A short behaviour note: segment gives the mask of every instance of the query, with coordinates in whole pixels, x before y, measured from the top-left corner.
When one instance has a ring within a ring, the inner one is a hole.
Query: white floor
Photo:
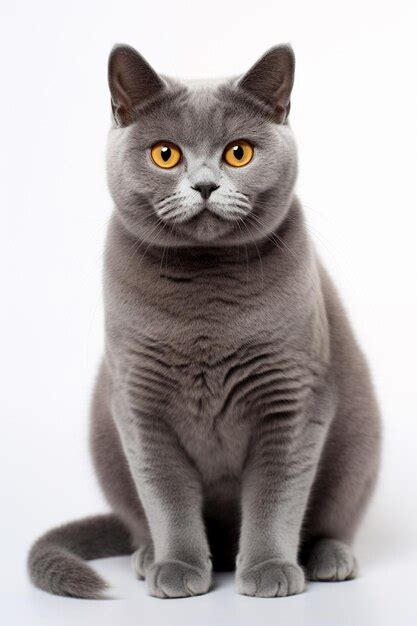
[[[88,601],[55,597],[32,588],[26,579],[22,561],[26,546],[21,546],[18,560],[2,573],[10,572],[4,582],[0,613],[4,626],[70,626],[97,625],[104,626],[171,625],[225,626],[263,624],[335,626],[417,626],[417,552],[414,539],[415,520],[411,519],[405,505],[402,532],[397,534],[396,524],[378,524],[379,503],[375,503],[357,543],[357,553],[362,562],[361,575],[357,580],[344,583],[309,584],[307,592],[301,595],[282,599],[257,599],[240,596],[234,592],[232,574],[216,575],[214,589],[205,596],[175,600],[160,600],[147,596],[144,582],[135,581],[127,556],[97,561],[93,564],[112,585],[112,599],[101,601]],[[398,509],[387,516],[393,522],[402,518],[402,512]]]
[[[147,596],[144,583],[134,581],[129,566],[129,558],[121,558],[99,563],[98,568],[114,586],[114,594],[117,599],[105,601],[86,601],[54,597],[28,587],[8,594],[2,601],[2,614],[5,618],[3,623],[33,626],[59,625],[66,626],[99,624],[103,626],[157,625],[168,624],[210,626],[258,624],[308,625],[329,626],[341,625],[364,626],[402,625],[413,626],[417,625],[416,564],[410,560],[394,567],[388,565],[377,567],[368,567],[362,578],[343,584],[310,584],[305,594],[282,599],[257,599],[240,596],[234,593],[232,575],[223,574],[215,578],[215,588],[207,595],[194,598],[163,601]]]

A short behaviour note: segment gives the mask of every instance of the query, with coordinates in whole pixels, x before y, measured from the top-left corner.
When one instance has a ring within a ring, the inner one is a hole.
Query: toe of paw
[[[338,541],[328,540],[324,540],[317,543],[313,549],[309,558],[306,569],[308,578],[313,581],[320,581],[337,582],[354,579],[357,574],[357,562],[349,546]]]
[[[303,572],[299,566],[293,563],[271,560],[256,565],[237,574],[237,592],[244,595],[259,597],[283,597],[300,593],[304,590],[305,585],[305,581]]]
[[[161,563],[156,563],[149,569],[147,577],[149,593],[154,596],[161,598],[173,598],[186,597],[204,594],[210,589],[211,577],[210,572],[196,567],[180,561],[168,561]]]

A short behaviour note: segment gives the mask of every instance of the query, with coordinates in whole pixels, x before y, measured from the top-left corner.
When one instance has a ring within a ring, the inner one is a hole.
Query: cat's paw
[[[355,578],[357,574],[357,563],[350,547],[342,542],[334,539],[323,539],[318,541],[312,548],[308,557],[306,565],[306,570],[307,578],[312,581],[340,581],[349,580]]]
[[[153,547],[151,543],[142,546],[132,554],[132,566],[134,571],[136,575],[139,580],[144,580],[146,576],[147,569],[153,564],[154,558]]]
[[[148,588],[150,595],[161,598],[175,598],[186,597],[204,594],[209,590],[211,583],[211,564],[204,567],[197,567],[181,561],[175,560],[153,563],[146,571],[146,577]]]
[[[244,595],[260,597],[282,597],[302,593],[305,588],[305,580],[303,571],[297,564],[276,559],[270,559],[238,572],[236,576],[236,586],[237,592]]]

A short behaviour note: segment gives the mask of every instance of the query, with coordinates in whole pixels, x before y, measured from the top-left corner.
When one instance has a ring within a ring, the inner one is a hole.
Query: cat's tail
[[[96,599],[103,598],[108,585],[84,560],[129,554],[133,551],[131,536],[127,528],[117,516],[112,514],[107,514],[87,518],[60,526],[49,531],[39,538],[31,548],[28,558],[28,567],[31,580],[38,587],[44,590],[57,595]]]

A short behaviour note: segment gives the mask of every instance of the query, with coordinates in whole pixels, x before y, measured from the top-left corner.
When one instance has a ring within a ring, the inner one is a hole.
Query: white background
[[[414,1],[246,1],[170,2],[38,1],[16,2],[1,0],[0,64],[1,184],[0,280],[1,384],[1,577],[0,619],[7,625],[110,624],[290,624],[417,625],[416,396],[416,221],[415,180],[416,160],[415,5]],[[219,577],[215,591],[204,597],[164,602],[145,596],[144,584],[133,579],[127,557],[100,562],[96,566],[115,586],[115,601],[93,602],[52,597],[31,587],[25,577],[25,555],[32,540],[51,525],[105,509],[90,466],[86,434],[89,396],[103,341],[100,271],[104,232],[112,204],[106,188],[104,161],[106,134],[110,117],[106,78],[107,54],[116,41],[132,43],[162,72],[185,77],[227,75],[243,72],[272,44],[291,41],[298,59],[291,119],[301,153],[298,189],[315,240],[338,285],[372,367],[385,423],[384,462],[378,491],[357,539],[357,550],[362,566],[360,579],[348,583],[310,585],[307,594],[286,599],[260,600],[234,595],[231,576]]]

